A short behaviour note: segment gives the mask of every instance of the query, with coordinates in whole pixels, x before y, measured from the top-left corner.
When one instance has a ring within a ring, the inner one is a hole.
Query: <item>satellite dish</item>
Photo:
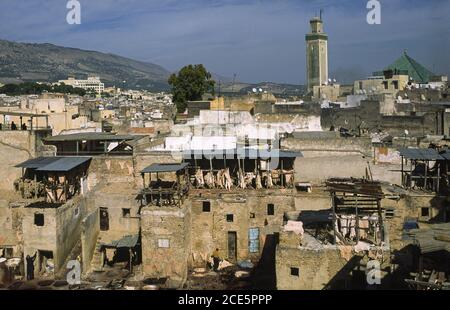
[[[397,99],[399,100],[397,101],[402,101],[404,99],[400,96],[399,95]]]
[[[407,130],[404,131],[405,135],[409,135],[409,131]]]
[[[258,89],[254,88],[252,89],[253,93],[256,93],[258,91],[256,90]]]
[[[259,88],[259,92],[263,92],[262,88]]]
[[[336,83],[338,81],[335,79],[333,79],[333,82]]]

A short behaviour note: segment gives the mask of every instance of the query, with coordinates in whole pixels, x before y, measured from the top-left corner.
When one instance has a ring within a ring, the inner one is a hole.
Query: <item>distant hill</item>
[[[88,75],[98,75],[107,86],[125,87],[135,89],[144,89],[156,91],[167,90],[169,86],[167,82],[170,72],[158,65],[142,62],[119,56],[92,51],[57,46],[50,44],[34,44],[22,43],[0,40],[0,83],[18,83],[28,81],[54,82],[66,78],[70,75],[79,78],[84,78]]]
[[[83,79],[90,75],[100,76],[101,80],[108,86],[113,86],[154,91],[170,90],[167,82],[170,72],[159,65],[134,60],[116,55],[98,52],[58,46],[51,44],[18,43],[4,40],[0,40],[0,83],[45,82],[54,82],[72,76]],[[216,81],[216,88],[220,87],[222,93],[244,93],[251,92],[253,88],[262,88],[275,94],[282,95],[298,95],[303,93],[304,89],[303,85],[295,85],[266,82],[256,84],[237,82],[233,83],[233,78],[226,77],[213,73],[211,74]]]

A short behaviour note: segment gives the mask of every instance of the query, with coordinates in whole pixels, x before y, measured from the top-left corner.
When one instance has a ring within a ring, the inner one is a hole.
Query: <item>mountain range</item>
[[[165,91],[169,89],[168,80],[171,72],[159,65],[135,60],[111,54],[58,46],[52,44],[22,43],[0,40],[0,83],[5,84],[10,83],[33,82],[55,82],[71,76],[82,79],[90,75],[99,76],[106,86],[114,86],[133,89],[143,89],[153,91]],[[230,78],[225,77],[212,73],[213,78],[217,81],[221,81],[223,92],[250,92],[255,86],[260,88],[261,84],[235,82]],[[271,83],[263,83],[265,90],[281,92],[286,89],[302,89],[302,86]]]

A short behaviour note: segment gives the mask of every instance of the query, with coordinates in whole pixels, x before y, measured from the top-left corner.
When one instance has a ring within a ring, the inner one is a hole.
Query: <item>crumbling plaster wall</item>
[[[22,210],[24,211],[23,224],[24,258],[28,255],[32,256],[39,250],[52,251],[55,259],[57,255],[57,228],[56,210],[53,208],[28,208],[26,207]],[[36,226],[34,222],[34,215],[37,213],[44,215],[44,226]],[[36,258],[35,264],[37,267],[38,261]],[[34,270],[38,273],[38,268]],[[27,266],[25,266],[26,271]]]
[[[20,257],[22,253],[22,242],[23,238],[22,233],[22,220],[23,216],[22,207],[9,203],[9,201],[1,199],[0,202],[0,247],[13,247],[13,256]]]
[[[302,151],[303,157],[295,159],[295,180],[299,182],[311,182],[314,184],[322,184],[326,179],[336,177],[351,177],[360,178],[366,176],[366,169],[373,153],[370,139],[362,138],[351,138],[345,139],[341,138],[319,139],[303,139],[289,138],[282,141],[282,147],[287,149],[298,150]]]
[[[366,169],[368,166],[367,159],[360,155],[349,155],[345,156],[339,156],[317,157],[307,158],[309,157],[299,158],[295,161],[295,180],[299,182],[310,182],[314,184],[320,184],[330,178],[341,177],[349,178],[347,177],[361,178],[366,175]]]
[[[118,240],[127,235],[131,235],[138,234],[140,225],[139,220],[139,209],[140,203],[136,199],[137,192],[128,192],[130,191],[121,192],[121,184],[117,184],[117,186],[111,185],[111,186],[116,188],[116,192],[107,191],[107,192],[98,191],[89,197],[91,205],[95,206],[94,209],[97,210],[100,208],[107,208],[109,216],[109,230],[99,232],[103,242],[109,242]],[[122,209],[130,209],[130,213],[128,217],[124,217]]]
[[[299,246],[294,247],[287,244],[280,243],[277,247],[276,252],[276,275],[277,289],[282,290],[311,290],[334,289],[363,289],[369,286],[365,278],[361,279],[359,273],[361,272],[364,278],[366,276],[365,269],[368,263],[371,259],[365,252],[355,253],[349,246],[334,246],[330,245],[319,249]],[[382,287],[389,287],[389,279],[390,253],[388,249],[384,249],[382,256],[379,260],[381,272],[380,274]],[[298,275],[291,274],[291,268],[298,268]]]
[[[267,236],[278,232],[283,222],[284,213],[295,209],[292,189],[279,189],[277,190],[253,190],[225,192],[202,190],[191,190],[190,197],[192,205],[192,249],[191,264],[200,267],[204,267],[206,261],[218,247],[221,258],[232,260],[228,256],[228,232],[237,232],[237,261],[249,259],[257,262],[262,255]],[[259,228],[259,251],[255,253],[249,253],[249,228]],[[203,201],[209,201],[211,205],[211,212],[203,212]],[[268,204],[274,204],[274,215],[268,215]],[[227,222],[227,215],[233,215],[233,222]]]
[[[24,213],[23,224],[24,256],[28,255],[33,256],[39,250],[48,251],[52,251],[55,265],[55,272],[58,272],[80,238],[81,234],[81,221],[85,214],[86,206],[83,199],[70,200],[67,204],[56,208],[37,208],[25,207],[23,210]],[[44,226],[37,226],[34,222],[34,214],[44,214]]]
[[[276,252],[276,269],[277,289],[282,290],[322,290],[329,282],[348,262],[340,255],[340,251],[336,249],[324,250],[302,249],[291,247],[284,247],[278,244]],[[299,268],[299,276],[291,275],[291,268]]]
[[[177,288],[182,287],[187,278],[188,270],[188,259],[190,251],[190,212],[189,201],[180,208],[169,208],[147,207],[142,209],[141,216],[141,228],[143,272],[146,277],[153,278],[167,278],[166,286]],[[159,247],[158,242],[160,239],[169,241],[167,248]]]
[[[89,169],[88,183],[89,189],[93,189],[96,185],[102,182],[108,182],[112,183],[117,182],[134,182],[135,173],[135,169],[133,160],[132,156],[97,156],[92,159]]]
[[[99,214],[99,210],[95,210],[84,218],[82,222],[81,240],[82,252],[82,269],[83,273],[89,272],[90,267],[90,263],[92,259],[94,252],[96,248],[97,241],[100,231],[100,225],[99,221],[100,217]]]
[[[140,153],[135,155],[133,159],[134,161],[134,165],[136,173],[135,176],[135,182],[138,187],[142,189],[143,183],[142,177],[140,172],[147,167],[155,163],[179,163],[183,160],[181,156],[171,152],[147,152],[145,153]],[[166,175],[162,173],[161,176],[162,179],[169,180],[165,178],[175,175],[172,173],[166,174]],[[148,182],[148,174],[147,178],[146,182]]]
[[[35,145],[36,137],[31,131],[0,131],[0,169],[1,173],[0,184],[0,189],[7,190],[14,190],[13,184],[15,180],[21,176],[21,169],[14,167],[16,165],[31,158],[35,157]]]

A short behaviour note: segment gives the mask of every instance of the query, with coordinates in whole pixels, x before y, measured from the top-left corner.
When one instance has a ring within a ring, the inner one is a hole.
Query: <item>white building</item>
[[[101,94],[105,89],[104,83],[102,83],[99,77],[88,77],[87,80],[80,80],[73,78],[70,77],[66,80],[61,80],[58,82],[59,84],[63,83],[67,85],[71,86],[75,88],[79,88],[83,89],[87,91],[92,91],[92,90],[99,94]]]

